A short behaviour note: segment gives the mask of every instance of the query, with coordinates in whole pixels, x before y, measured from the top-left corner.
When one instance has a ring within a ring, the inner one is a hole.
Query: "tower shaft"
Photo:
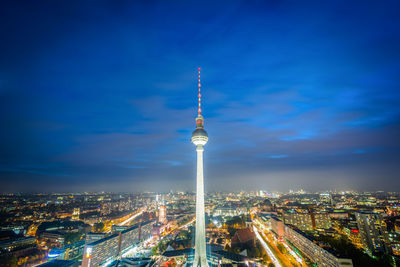
[[[199,265],[202,267],[208,266],[207,262],[206,251],[205,228],[205,219],[204,196],[204,187],[203,164],[203,153],[204,149],[202,145],[198,145],[196,149],[197,153],[197,172],[196,195],[196,225],[195,248],[195,256],[194,260],[193,265],[197,267]]]

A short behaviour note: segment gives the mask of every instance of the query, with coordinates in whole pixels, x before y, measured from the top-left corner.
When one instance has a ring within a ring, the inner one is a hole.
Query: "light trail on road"
[[[180,229],[184,228],[190,225],[195,222],[196,219],[194,217],[194,219],[190,221],[184,225],[183,225],[177,228]]]
[[[257,228],[253,225],[253,229],[255,233],[257,238],[260,242],[263,247],[267,253],[269,257],[272,261],[276,267],[282,267],[282,266],[269,247],[259,233]]]
[[[141,211],[138,213],[137,213],[124,221],[118,225],[122,226],[128,223],[139,216],[143,213],[143,210]]]

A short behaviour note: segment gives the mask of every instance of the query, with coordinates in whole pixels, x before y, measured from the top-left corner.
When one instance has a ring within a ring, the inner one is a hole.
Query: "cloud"
[[[272,159],[280,159],[288,157],[286,156],[288,155],[281,154],[279,155],[269,155],[268,157]]]

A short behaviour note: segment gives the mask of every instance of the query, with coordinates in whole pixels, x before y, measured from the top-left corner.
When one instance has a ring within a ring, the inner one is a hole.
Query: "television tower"
[[[196,195],[196,225],[195,248],[195,255],[194,259],[193,266],[197,267],[199,265],[202,267],[208,267],[206,252],[205,227],[205,219],[204,196],[204,187],[203,164],[203,157],[204,145],[208,142],[208,137],[207,133],[204,129],[204,119],[201,113],[201,93],[200,72],[200,68],[198,68],[198,86],[199,90],[198,99],[198,115],[196,119],[196,128],[191,137],[191,142],[196,145],[197,157],[197,172]]]

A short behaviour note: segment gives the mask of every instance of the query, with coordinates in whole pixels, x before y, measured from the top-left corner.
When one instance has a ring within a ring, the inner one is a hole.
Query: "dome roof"
[[[195,137],[199,137],[201,136],[208,137],[208,135],[206,131],[202,128],[197,128],[192,134],[192,138]]]

